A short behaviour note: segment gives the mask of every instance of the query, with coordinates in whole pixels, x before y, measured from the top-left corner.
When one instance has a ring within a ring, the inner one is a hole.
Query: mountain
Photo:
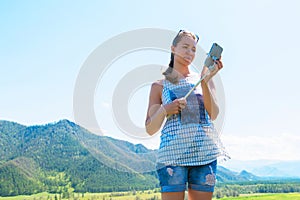
[[[40,126],[31,126],[27,127],[16,123],[4,121],[0,121],[0,141],[1,147],[0,156],[1,160],[0,167],[0,196],[7,196],[39,192],[43,191],[54,192],[64,192],[68,191],[87,192],[96,192],[154,188],[158,186],[157,178],[151,169],[155,166],[155,151],[149,150],[141,145],[134,145],[128,142],[95,135],[74,123],[67,120],[61,120],[61,121]]]
[[[152,189],[158,187],[158,182],[155,170],[156,150],[150,150],[140,144],[133,144],[126,141],[119,140],[104,136],[95,135],[74,123],[67,120],[61,120],[61,121],[44,125],[26,126],[17,123],[5,121],[0,121],[0,196],[10,196],[24,194],[31,194],[43,191],[61,193],[67,198],[70,192],[103,192]],[[247,181],[257,179],[257,177],[245,171],[238,173],[229,170],[223,167],[219,167],[217,175],[218,182],[222,182]]]
[[[244,170],[243,170],[240,172],[235,172],[228,169],[224,167],[220,166],[218,166],[217,173],[217,178],[218,182],[222,183],[239,182],[255,181],[259,180],[263,180],[263,178],[256,176],[255,175],[248,172]]]
[[[250,170],[252,171],[252,172],[260,176],[279,177],[284,177],[299,178],[300,176],[300,171],[299,173],[300,165],[300,161],[278,161],[271,164],[256,167]]]
[[[238,171],[242,170],[246,170],[258,176],[266,177],[281,178],[298,178],[300,177],[300,173],[298,169],[300,169],[300,161],[291,161],[269,160],[258,160],[244,161],[234,160],[230,160],[223,164],[223,166],[231,170]]]

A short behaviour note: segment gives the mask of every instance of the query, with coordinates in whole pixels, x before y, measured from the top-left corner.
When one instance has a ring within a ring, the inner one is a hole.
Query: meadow
[[[76,193],[67,199],[82,200],[160,200],[160,193],[155,191],[148,191],[127,192],[107,193],[86,193],[82,194]],[[241,195],[238,197],[228,197],[220,198],[219,200],[300,200],[300,193],[281,193],[279,194],[261,194]],[[41,193],[37,194],[28,196],[24,195],[9,197],[0,197],[0,200],[59,200],[63,199],[58,194]],[[215,197],[214,200],[217,200]]]
[[[281,194],[259,194],[245,195],[241,195],[238,197],[227,197],[219,199],[221,200],[300,200],[300,193],[285,193]]]

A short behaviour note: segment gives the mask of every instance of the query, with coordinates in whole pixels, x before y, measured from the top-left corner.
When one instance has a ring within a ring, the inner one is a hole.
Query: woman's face
[[[172,46],[172,51],[174,54],[174,61],[177,62],[178,62],[183,65],[190,65],[192,62],[195,56],[196,50],[196,41],[191,37],[187,36],[183,36],[176,46]]]

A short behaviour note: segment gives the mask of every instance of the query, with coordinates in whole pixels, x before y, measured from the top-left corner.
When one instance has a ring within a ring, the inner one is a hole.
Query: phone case
[[[204,65],[208,67],[212,66],[216,60],[220,59],[223,49],[223,48],[216,43],[213,43],[213,44],[208,54],[207,53],[207,57],[205,61]]]

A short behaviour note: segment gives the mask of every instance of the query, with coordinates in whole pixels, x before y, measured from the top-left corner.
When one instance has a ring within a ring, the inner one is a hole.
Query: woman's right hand
[[[164,105],[163,106],[166,111],[168,115],[177,114],[181,112],[186,106],[187,103],[185,98],[178,98],[180,99],[176,99],[171,103]]]

